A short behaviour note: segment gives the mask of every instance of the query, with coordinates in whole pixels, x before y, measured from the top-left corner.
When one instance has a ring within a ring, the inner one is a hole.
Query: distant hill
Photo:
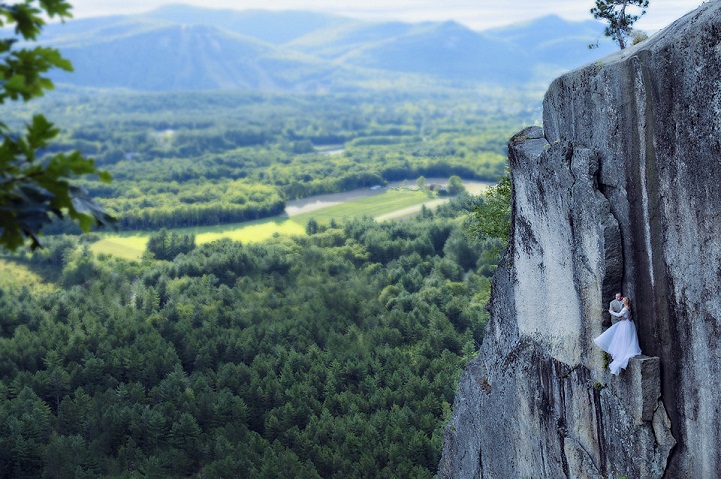
[[[557,16],[550,15],[532,21],[501,28],[487,30],[483,33],[491,38],[508,42],[525,51],[534,65],[554,69],[560,72],[584,65],[612,53],[618,48],[603,35],[603,26],[598,22],[591,20],[580,22],[569,22]],[[598,44],[597,48],[588,49],[592,45]]]
[[[111,88],[116,87],[145,91],[203,90],[227,89],[277,90],[300,89],[307,83],[321,82],[338,71],[331,64],[323,64],[312,57],[288,56],[280,49],[252,38],[239,36],[214,27],[202,25],[174,25],[160,27],[115,38],[62,48],[63,54],[72,61],[76,72],[57,74],[57,80],[84,86]]]
[[[507,42],[491,38],[467,28],[456,22],[429,23],[423,27],[378,43],[359,48],[348,53],[342,57],[345,62],[364,67],[401,72],[408,72],[433,76],[449,80],[474,81],[490,83],[502,82],[525,83],[531,80],[527,57],[524,51]]]
[[[211,25],[230,32],[252,37],[276,45],[281,45],[318,30],[357,22],[354,20],[343,17],[304,11],[281,11],[212,9],[208,9],[185,5],[172,5],[160,8],[144,15],[144,17],[178,24],[195,25]]]
[[[357,21],[350,21],[342,24],[330,25],[307,34],[287,44],[287,48],[300,51],[317,56],[321,58],[336,59],[354,51],[357,49],[380,44],[424,28],[424,24],[414,24],[399,22],[387,22],[377,23]]]
[[[140,15],[99,17],[47,25],[41,41],[58,47],[75,65],[75,73],[56,72],[53,78],[58,82],[90,87],[121,88],[144,91],[218,90],[229,89],[273,91],[348,91],[367,86],[454,85],[501,84],[509,87],[545,84],[560,73],[600,58],[612,50],[613,46],[602,38],[603,26],[596,21],[570,22],[554,16],[508,27],[478,32],[455,22],[371,22],[305,11],[220,10],[178,5],[172,5]],[[590,51],[587,46],[600,40],[600,48]]]

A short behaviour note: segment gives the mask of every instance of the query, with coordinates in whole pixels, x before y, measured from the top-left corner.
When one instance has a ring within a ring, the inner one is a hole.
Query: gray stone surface
[[[645,42],[555,80],[544,99],[544,128],[527,128],[509,141],[509,154],[514,192],[511,242],[492,284],[491,319],[478,357],[462,376],[439,470],[439,477],[541,478],[598,476],[640,478],[716,477],[721,468],[721,405],[716,392],[721,381],[721,72],[721,0],[706,3]],[[601,332],[601,324],[613,292],[619,288],[631,299],[644,357],[633,359],[620,377],[612,377],[603,366],[603,357],[591,340]]]
[[[656,357],[638,356],[630,363],[623,376],[613,377],[609,382],[609,386],[615,395],[621,399],[636,425],[640,425],[647,421],[651,421],[658,406],[658,400],[661,394],[660,387],[660,358]]]
[[[580,444],[568,436],[564,441],[564,452],[568,466],[568,472],[567,476],[572,479],[605,479],[600,473],[597,468],[588,452],[583,449]]]

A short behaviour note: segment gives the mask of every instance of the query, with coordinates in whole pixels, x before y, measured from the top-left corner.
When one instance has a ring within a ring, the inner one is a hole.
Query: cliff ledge
[[[708,2],[643,43],[554,80],[544,99],[543,127],[527,128],[509,140],[509,156],[514,194],[511,242],[494,278],[490,307],[491,317],[478,358],[472,361],[461,378],[452,420],[447,429],[438,477],[457,478],[621,477],[638,478],[716,477],[721,468],[721,403],[715,394],[721,379],[721,66],[721,1]],[[609,302],[617,289],[632,299],[642,352],[619,377],[610,375],[592,339],[601,333]]]

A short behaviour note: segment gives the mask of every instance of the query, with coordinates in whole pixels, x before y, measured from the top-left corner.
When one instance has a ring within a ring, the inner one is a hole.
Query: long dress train
[[[602,349],[611,355],[613,361],[609,364],[609,368],[612,374],[618,375],[622,369],[627,367],[629,359],[637,355],[641,355],[635,324],[630,318],[630,312],[624,307],[621,312],[616,314],[625,318],[613,325],[599,336],[594,339],[594,342]]]

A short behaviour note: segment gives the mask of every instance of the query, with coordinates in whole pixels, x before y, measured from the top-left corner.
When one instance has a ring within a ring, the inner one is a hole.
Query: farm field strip
[[[430,198],[426,193],[416,190],[387,190],[379,191],[362,190],[353,192],[325,195],[321,199],[311,198],[289,203],[299,205],[288,207],[292,214],[239,223],[231,224],[173,229],[172,231],[181,234],[196,234],[196,244],[202,244],[226,238],[246,243],[264,241],[276,235],[297,235],[304,234],[307,221],[312,218],[325,225],[332,220],[364,216],[370,216],[380,221],[410,215],[420,210],[423,205],[431,207],[445,202],[449,199]],[[151,232],[123,232],[106,235],[90,247],[95,254],[107,254],[131,260],[138,260],[144,251]],[[475,181],[468,189],[473,194],[482,191],[486,184]]]
[[[19,287],[26,286],[32,290],[51,292],[56,289],[55,285],[45,282],[42,277],[37,274],[24,265],[11,260],[0,258],[0,289],[14,287]]]

